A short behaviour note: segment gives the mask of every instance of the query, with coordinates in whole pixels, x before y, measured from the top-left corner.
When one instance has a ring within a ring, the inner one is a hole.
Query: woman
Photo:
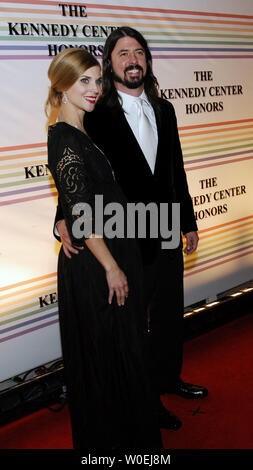
[[[101,69],[96,59],[82,48],[64,50],[54,58],[49,68],[48,75],[51,82],[47,104],[50,109],[50,118],[58,114],[57,122],[49,127],[48,140],[48,163],[57,188],[65,219],[74,244],[85,246],[79,255],[68,259],[61,247],[58,264],[58,296],[61,336],[67,383],[74,447],[92,449],[142,448],[161,447],[160,433],[149,415],[150,405],[143,363],[143,351],[144,311],[142,301],[142,276],[137,245],[133,239],[112,237],[97,231],[95,207],[96,196],[103,197],[103,204],[118,203],[125,209],[127,202],[115,179],[110,165],[105,156],[93,143],[83,127],[84,112],[92,112],[101,92]],[[84,237],[80,240],[72,228],[80,222],[92,229],[83,231]],[[91,210],[80,212],[80,221],[75,209],[86,203]],[[104,215],[104,223],[110,219]]]

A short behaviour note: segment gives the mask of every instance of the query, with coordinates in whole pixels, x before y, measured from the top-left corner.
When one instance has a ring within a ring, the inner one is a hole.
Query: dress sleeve
[[[70,236],[73,243],[78,245],[82,244],[84,238],[88,238],[94,231],[94,220],[93,216],[95,195],[94,192],[94,184],[85,161],[85,149],[80,146],[78,142],[69,140],[67,136],[50,136],[48,143],[48,165],[54,179],[59,195],[59,199]]]
[[[61,239],[57,230],[57,224],[60,220],[64,219],[64,217],[61,205],[60,199],[58,197],[58,204],[56,210],[55,218],[53,226],[53,234],[56,239],[61,242]]]

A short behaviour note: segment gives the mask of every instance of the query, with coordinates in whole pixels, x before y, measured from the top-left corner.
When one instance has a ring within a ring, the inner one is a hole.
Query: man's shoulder
[[[108,119],[118,113],[121,109],[120,107],[111,107],[106,104],[103,102],[98,102],[95,107],[93,112],[89,113],[86,113],[87,115],[86,119],[90,122],[91,121],[97,121],[101,122],[101,120],[105,124]]]
[[[172,113],[175,113],[174,107],[172,103],[164,98],[159,97],[158,100],[158,102],[161,108]]]

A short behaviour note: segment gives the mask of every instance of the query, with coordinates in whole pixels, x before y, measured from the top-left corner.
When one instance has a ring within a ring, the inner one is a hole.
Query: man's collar
[[[133,96],[129,94],[125,93],[121,91],[117,90],[117,92],[121,98],[122,100],[122,106],[124,110],[124,111],[128,111],[129,109],[136,100],[140,98],[145,99],[148,103],[148,99],[146,94],[144,90],[142,92],[140,96],[139,97]]]

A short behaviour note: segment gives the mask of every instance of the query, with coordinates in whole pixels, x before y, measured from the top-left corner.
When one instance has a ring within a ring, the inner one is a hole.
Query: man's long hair
[[[142,47],[144,49],[147,63],[147,72],[144,81],[144,89],[150,102],[155,108],[159,107],[158,83],[156,78],[153,73],[152,66],[152,57],[146,40],[138,31],[130,27],[123,26],[113,31],[107,39],[104,47],[103,56],[103,93],[101,99],[103,103],[110,107],[119,106],[119,98],[114,83],[112,68],[111,55],[114,48],[118,40],[124,37],[133,37]]]

